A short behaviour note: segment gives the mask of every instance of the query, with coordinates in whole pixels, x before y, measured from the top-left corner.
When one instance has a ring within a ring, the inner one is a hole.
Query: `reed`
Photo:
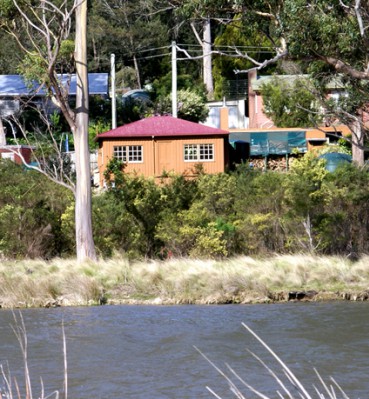
[[[266,362],[253,352],[249,352],[267,371],[274,379],[276,386],[276,396],[282,399],[312,399],[313,395],[309,391],[277,354],[273,351],[263,339],[246,324],[242,323],[243,327],[258,341],[277,362],[281,369],[275,372]],[[22,352],[24,372],[24,393],[21,389],[16,378],[12,376],[9,369],[0,364],[0,380],[2,377],[3,383],[0,387],[0,398],[13,399],[33,399],[33,394],[34,388],[31,383],[30,372],[28,365],[28,344],[27,333],[24,321],[20,311],[18,317],[13,311],[14,321],[13,330],[18,340],[19,345]],[[232,394],[239,399],[245,399],[250,391],[256,397],[263,399],[273,399],[251,385],[233,369],[230,365],[226,364],[226,372],[219,367],[202,352],[199,348],[194,347],[201,355],[226,381]],[[350,399],[344,391],[336,381],[331,376],[328,383],[324,380],[315,368],[314,369],[320,386],[313,384],[313,392],[317,394],[319,399],[338,399],[338,393],[344,399]],[[41,378],[41,391],[37,399],[58,399],[61,397],[68,399],[68,375],[66,342],[64,325],[62,326],[64,368],[64,381],[62,393],[58,390],[48,394],[45,393],[43,383]],[[212,395],[218,399],[223,399],[209,386],[205,387]]]
[[[0,263],[0,306],[4,308],[49,306],[92,305],[103,303],[216,303],[239,302],[243,303],[267,301],[275,293],[296,290],[315,290],[322,293],[340,296],[343,292],[358,293],[369,290],[369,256],[363,256],[357,263],[341,257],[324,257],[300,254],[302,255],[278,255],[265,259],[246,257],[218,260],[184,259],[170,259],[165,261],[147,260],[132,262],[121,256],[116,256],[111,259],[79,264],[75,259],[53,259],[49,261],[38,260],[4,261]]]
[[[256,354],[250,351],[250,354],[258,360],[260,364],[264,367],[273,378],[276,384],[276,396],[282,399],[312,399],[313,395],[309,391],[277,354],[269,347],[265,341],[246,324],[242,323],[244,327],[268,352],[278,363],[282,369],[276,372]],[[195,348],[207,361],[211,366],[215,368],[228,384],[230,390],[237,399],[246,399],[246,395],[245,391],[250,392],[260,399],[271,399],[271,397],[256,389],[237,373],[230,365],[226,364],[227,371],[222,370],[199,349],[196,346]],[[320,386],[313,384],[313,391],[317,394],[319,399],[329,398],[330,399],[338,399],[338,393],[345,399],[350,399],[337,382],[331,376],[329,384],[324,380],[316,369],[314,368]],[[218,399],[223,399],[211,387],[207,386],[207,390]]]
[[[0,379],[3,382],[0,386],[0,398],[9,399],[33,399],[33,386],[31,382],[29,366],[28,365],[28,341],[26,328],[23,317],[21,313],[17,314],[13,312],[14,322],[13,327],[13,331],[18,341],[19,346],[22,353],[24,374],[23,391],[18,382],[17,378],[12,376],[10,369],[0,364]],[[63,399],[68,399],[68,377],[67,366],[66,343],[64,325],[62,325],[63,350],[64,366],[64,376]],[[43,381],[41,378],[40,382],[41,386],[40,393],[37,397],[39,399],[60,399],[60,392],[57,390],[48,394],[45,393],[44,388]]]

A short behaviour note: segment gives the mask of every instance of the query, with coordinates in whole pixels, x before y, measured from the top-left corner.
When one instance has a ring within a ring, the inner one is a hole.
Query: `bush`
[[[65,254],[65,244],[69,238],[64,235],[61,228],[62,222],[62,215],[68,205],[72,200],[71,193],[50,181],[42,175],[32,171],[28,171],[13,162],[0,160],[0,255],[11,258],[35,257],[48,258]]]

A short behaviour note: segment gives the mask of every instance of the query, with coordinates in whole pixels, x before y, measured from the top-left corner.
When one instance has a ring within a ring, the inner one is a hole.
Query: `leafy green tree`
[[[337,82],[337,88],[350,94],[343,101],[327,104],[327,114],[331,117],[333,116],[350,126],[352,132],[353,158],[357,163],[362,165],[364,161],[364,138],[367,132],[362,116],[369,101],[367,86],[368,86],[369,75],[366,67],[369,41],[368,40],[368,32],[365,28],[369,21],[369,16],[366,3],[351,1],[344,3],[337,0],[329,3],[321,0],[314,0],[307,3],[300,0],[290,0],[285,2],[282,16],[283,22],[283,34],[288,44],[289,58],[305,63],[308,72],[314,75],[318,87],[323,90],[329,82]]]
[[[367,170],[362,168],[358,168],[351,164],[345,164],[340,166],[332,173],[327,174],[322,184],[321,190],[324,198],[323,205],[324,208],[316,229],[317,238],[324,253],[335,254],[344,254],[354,260],[364,253],[368,252],[368,244],[367,237],[369,224],[368,213],[369,196],[368,183],[369,175]]]
[[[177,93],[177,114],[179,118],[185,119],[194,122],[204,122],[208,115],[209,110],[203,97],[202,97],[194,91],[187,89],[185,90],[179,90]],[[156,111],[161,114],[170,114],[172,107],[172,100],[170,95],[168,95],[159,99],[156,107]]]
[[[168,52],[163,46],[168,46],[166,27],[162,23],[159,15],[151,13],[147,3],[130,0],[123,1],[117,0],[95,0],[92,4],[89,25],[89,37],[92,60],[90,63],[91,69],[96,70],[105,69],[110,63],[110,56],[113,52],[116,56],[118,72],[128,65],[133,67],[135,72],[135,83],[133,88],[142,88],[148,76],[146,66],[149,70],[150,78],[154,76],[154,71],[161,72],[160,63],[154,58],[150,58],[153,54],[148,50],[160,48],[159,55]],[[157,56],[159,52],[153,52]]]
[[[232,236],[234,229],[229,219],[233,211],[233,193],[235,186],[235,181],[234,177],[224,173],[213,175],[200,174],[192,184],[196,184],[194,192],[190,201],[185,209],[182,207],[170,208],[164,212],[156,232],[157,237],[161,239],[168,250],[176,256],[209,257],[223,257],[232,253]]]
[[[167,252],[177,257],[188,256],[193,257],[210,258],[223,257],[227,255],[227,245],[226,241],[223,237],[223,233],[218,227],[216,223],[211,220],[211,216],[207,210],[201,206],[201,202],[197,201],[187,210],[180,211],[176,214],[167,215],[162,219],[157,228],[156,236],[162,241]]]
[[[253,62],[246,58],[235,56],[234,49],[236,48],[240,51],[248,50],[254,59],[261,62],[266,59],[270,54],[268,47],[268,43],[264,36],[256,32],[250,34],[250,30],[248,26],[242,22],[242,14],[236,14],[230,22],[221,27],[219,32],[214,39],[214,48],[222,53],[220,55],[214,54],[213,63],[213,70],[215,93],[216,99],[221,99],[227,95],[226,88],[226,82],[242,79],[243,77],[236,74],[237,70],[246,70],[255,66]],[[247,94],[247,88],[243,94],[244,98]]]
[[[241,168],[235,171],[237,177],[233,222],[236,229],[235,240],[234,246],[235,246],[237,253],[253,254],[284,253],[286,246],[286,238],[284,232],[283,221],[283,217],[285,213],[284,198],[284,190],[283,185],[286,178],[286,174],[272,172],[270,171],[264,172]]]
[[[324,194],[321,189],[324,180],[329,172],[325,168],[325,161],[318,158],[314,153],[308,153],[303,157],[294,161],[290,168],[290,172],[283,187],[285,191],[285,196],[284,200],[287,208],[285,219],[290,231],[289,236],[289,245],[295,248],[300,246],[306,251],[314,252],[320,249],[320,241],[317,237],[317,233],[316,228],[323,211]]]
[[[272,81],[263,85],[261,91],[263,99],[265,114],[271,119],[277,127],[305,127],[319,125],[322,119],[317,106],[316,96],[314,93],[312,84],[305,78],[299,78],[295,79],[291,82],[281,76],[279,78],[275,76]]]
[[[151,179],[147,179],[142,176],[130,176],[124,173],[124,165],[119,161],[112,159],[108,165],[105,174],[105,178],[109,187],[109,193],[114,196],[121,205],[131,216],[138,227],[141,235],[141,242],[144,249],[142,254],[145,256],[153,257],[161,243],[156,240],[155,231],[163,205],[159,186]]]

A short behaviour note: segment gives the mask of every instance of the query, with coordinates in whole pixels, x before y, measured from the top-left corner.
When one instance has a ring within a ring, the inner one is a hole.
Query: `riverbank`
[[[166,261],[153,261],[131,262],[122,257],[80,264],[73,259],[2,261],[0,265],[0,308],[6,308],[110,305],[119,304],[185,304],[268,303],[290,301],[369,300],[369,256],[364,256],[355,262],[339,257],[322,257],[307,255],[285,255],[262,259],[246,257],[224,260],[171,259]]]

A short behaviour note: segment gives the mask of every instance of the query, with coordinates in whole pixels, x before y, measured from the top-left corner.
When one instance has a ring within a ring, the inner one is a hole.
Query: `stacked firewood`
[[[288,170],[287,164],[287,160],[285,156],[278,157],[268,158],[267,159],[267,165],[266,169],[269,170],[282,172]],[[265,158],[254,158],[249,161],[250,166],[254,168],[254,169],[265,170]],[[289,166],[293,159],[290,159],[289,158],[288,162]]]

